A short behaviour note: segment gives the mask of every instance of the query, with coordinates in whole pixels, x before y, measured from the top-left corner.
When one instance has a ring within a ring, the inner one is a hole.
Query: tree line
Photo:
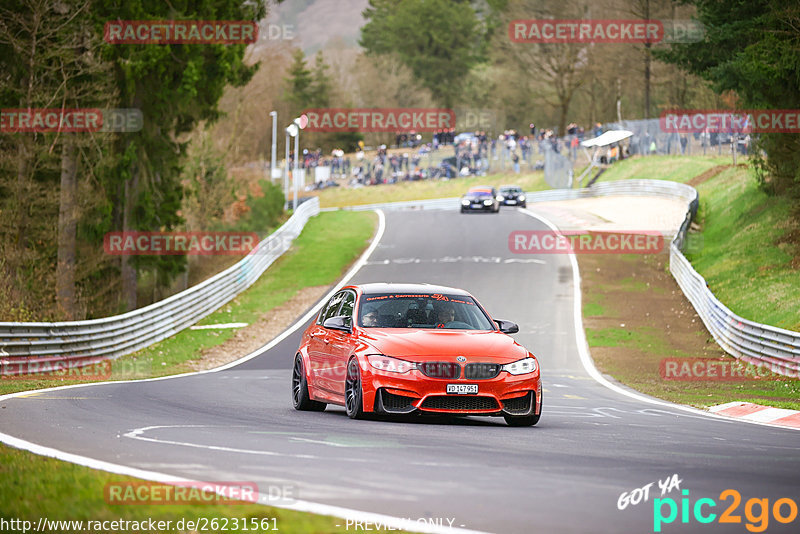
[[[142,111],[142,129],[135,132],[34,133],[6,132],[0,136],[0,320],[68,320],[107,314],[137,308],[137,285],[145,272],[165,283],[185,269],[186,256],[109,256],[103,253],[103,235],[114,230],[173,230],[185,222],[180,209],[185,192],[181,177],[186,158],[188,135],[201,123],[219,117],[218,102],[226,87],[246,85],[257,68],[243,64],[245,44],[115,45],[103,41],[105,22],[116,20],[261,20],[266,13],[263,3],[233,0],[160,2],[142,0],[5,0],[0,7],[0,103],[3,108],[36,109],[133,108]]]

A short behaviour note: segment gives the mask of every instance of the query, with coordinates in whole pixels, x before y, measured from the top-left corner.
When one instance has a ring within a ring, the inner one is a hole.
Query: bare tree
[[[529,78],[545,102],[557,110],[559,135],[565,134],[571,105],[579,89],[583,87],[591,76],[593,47],[586,43],[512,43],[506,32],[497,32],[494,41],[494,52],[497,60],[502,63],[508,63],[528,74]],[[543,0],[527,0],[513,3],[504,14],[503,27],[507,27],[512,20],[519,19],[580,18],[585,11],[585,7],[581,2],[573,0],[565,0],[556,6]]]

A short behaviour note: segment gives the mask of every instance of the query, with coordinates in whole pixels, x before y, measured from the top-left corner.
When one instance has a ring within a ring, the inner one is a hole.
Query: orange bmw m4
[[[399,414],[422,413],[434,414],[502,416],[510,426],[530,426],[538,423],[541,413],[542,391],[539,365],[535,356],[508,335],[519,331],[518,325],[508,321],[493,320],[473,296],[460,289],[424,284],[392,284],[379,283],[344,287],[324,305],[316,319],[304,333],[294,360],[292,376],[292,400],[296,410],[323,411],[327,404],[343,405],[349,418],[360,418],[366,413]]]

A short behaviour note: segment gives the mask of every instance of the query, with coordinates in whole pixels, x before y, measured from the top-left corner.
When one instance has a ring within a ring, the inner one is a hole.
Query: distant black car
[[[499,194],[502,199],[499,203],[504,206],[517,206],[526,207],[526,196],[521,187],[510,185],[508,186],[501,186],[499,190]]]
[[[494,187],[486,186],[477,186],[469,189],[467,193],[461,198],[461,214],[470,211],[489,211],[493,213],[498,213],[500,207],[498,191]]]

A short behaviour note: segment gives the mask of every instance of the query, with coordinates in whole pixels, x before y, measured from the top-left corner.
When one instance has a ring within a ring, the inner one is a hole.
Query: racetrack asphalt
[[[454,211],[411,211],[386,213],[386,234],[352,282],[426,282],[463,288],[471,292],[495,318],[517,321],[521,331],[513,337],[539,357],[545,391],[542,420],[533,428],[507,428],[502,418],[432,418],[349,420],[341,407],[330,407],[323,413],[293,411],[290,396],[290,367],[303,328],[261,355],[221,371],[163,380],[97,385],[27,395],[0,401],[0,432],[29,442],[120,465],[203,481],[255,481],[263,494],[278,488],[304,501],[415,519],[426,518],[466,529],[501,533],[562,532],[653,532],[653,501],[662,497],[657,481],[679,474],[681,486],[662,496],[694,503],[701,498],[712,498],[718,506],[701,510],[719,515],[732,502],[719,499],[722,490],[736,489],[743,499],[733,514],[741,516],[741,524],[698,523],[691,510],[684,525],[679,517],[662,532],[746,532],[745,503],[751,498],[769,498],[769,532],[796,532],[800,519],[782,525],[771,515],[774,500],[789,497],[799,504],[800,432],[710,417],[624,395],[597,382],[581,363],[575,333],[573,272],[569,257],[563,254],[519,255],[508,250],[508,234],[515,230],[542,230],[545,224],[515,209],[503,208],[500,214],[460,214]],[[617,510],[619,495],[650,484],[649,501]]]

